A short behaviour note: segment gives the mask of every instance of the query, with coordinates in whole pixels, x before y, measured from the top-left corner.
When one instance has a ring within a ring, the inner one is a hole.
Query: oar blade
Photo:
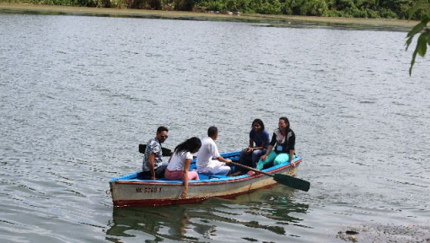
[[[139,152],[143,154],[144,154],[146,149],[146,145],[144,144],[139,144]]]
[[[168,156],[172,155],[172,151],[170,149],[162,147],[162,155],[164,156]],[[143,154],[145,154],[146,146],[145,144],[139,144],[139,152]]]
[[[304,191],[308,191],[310,187],[310,183],[307,181],[301,179],[286,175],[282,174],[275,174],[274,176],[274,180],[281,184],[300,190]]]
[[[170,149],[162,147],[162,155],[165,156],[171,156],[172,155],[172,151]]]

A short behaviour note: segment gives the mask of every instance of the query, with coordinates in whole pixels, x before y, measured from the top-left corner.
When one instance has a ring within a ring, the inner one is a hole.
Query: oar
[[[162,155],[165,156],[169,156],[173,153],[172,152],[170,149],[162,147]],[[139,152],[143,154],[144,154],[146,149],[146,145],[144,144],[139,144]]]
[[[274,180],[281,184],[300,190],[304,191],[308,191],[310,187],[310,182],[297,178],[288,175],[280,174],[274,174],[274,175],[248,166],[233,162],[230,162],[230,164],[244,168],[248,169],[249,170],[269,176],[274,178]]]

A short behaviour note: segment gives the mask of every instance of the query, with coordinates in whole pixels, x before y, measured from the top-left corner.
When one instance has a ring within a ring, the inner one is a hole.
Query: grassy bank
[[[149,10],[127,9],[99,8],[73,7],[65,6],[38,5],[24,4],[16,4],[0,3],[0,13],[35,14],[60,15],[100,16],[103,17],[123,17],[165,19],[192,20],[207,21],[225,21],[248,22],[267,24],[270,26],[281,27],[327,27],[351,29],[383,30],[408,31],[419,22],[416,21],[381,19],[368,19],[350,18],[328,17],[298,16],[274,15],[249,14],[235,15],[194,12],[171,11]]]

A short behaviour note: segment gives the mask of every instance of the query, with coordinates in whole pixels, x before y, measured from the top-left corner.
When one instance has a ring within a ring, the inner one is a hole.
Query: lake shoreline
[[[251,14],[232,15],[226,14],[194,12],[130,9],[94,8],[51,5],[16,4],[0,3],[0,13],[33,14],[62,15],[94,16],[103,17],[121,17],[140,18],[184,20],[211,21],[251,22],[254,23],[267,24],[274,27],[291,27],[298,24],[303,27],[327,27],[351,29],[376,30],[403,31],[408,31],[419,22],[417,21],[387,19],[369,19],[324,17],[304,16],[271,15]]]

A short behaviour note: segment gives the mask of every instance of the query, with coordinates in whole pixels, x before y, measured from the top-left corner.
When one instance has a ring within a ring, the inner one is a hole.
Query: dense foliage
[[[132,8],[143,9],[166,10],[201,11],[237,12],[248,13],[273,14],[298,15],[317,16],[340,17],[377,18],[395,18],[404,19],[408,18],[410,10],[417,0],[2,0],[10,2],[28,2],[36,4],[64,5],[94,7]],[[420,6],[414,13],[412,19],[420,19],[424,12],[428,10],[429,6],[428,0],[424,0]]]

